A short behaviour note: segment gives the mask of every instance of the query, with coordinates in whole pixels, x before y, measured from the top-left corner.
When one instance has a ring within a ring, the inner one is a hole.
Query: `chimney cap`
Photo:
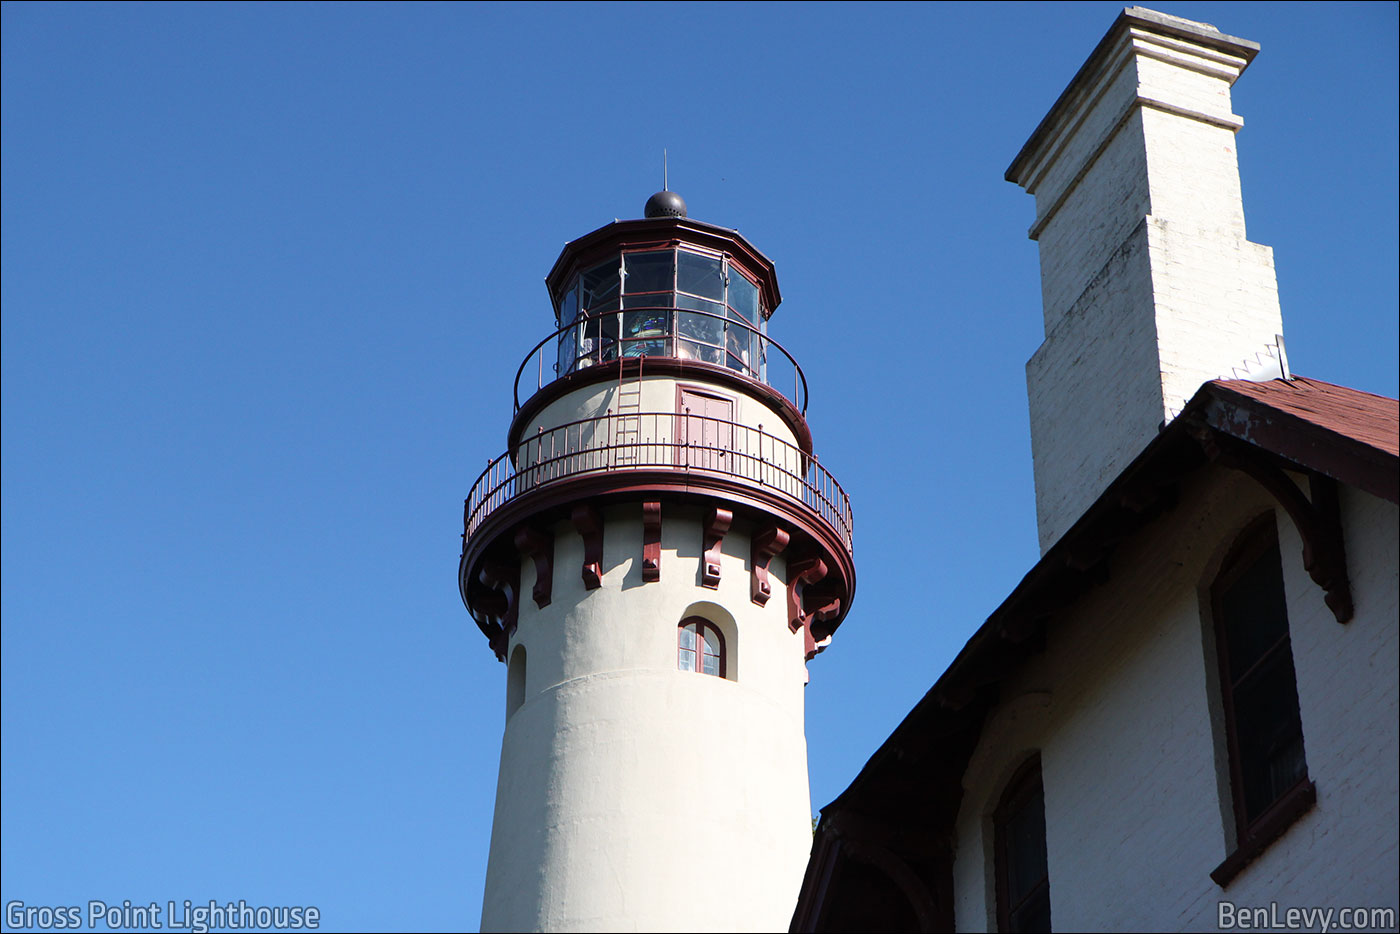
[[[1123,10],[1023,146],[1003,175],[1006,181],[1024,186],[1023,173],[1035,154],[1053,133],[1055,127],[1077,107],[1082,106],[1093,84],[1112,63],[1116,44],[1135,29],[1198,45],[1241,60],[1238,70],[1242,74],[1260,50],[1259,43],[1223,33],[1211,24],[1194,21],[1133,5]]]

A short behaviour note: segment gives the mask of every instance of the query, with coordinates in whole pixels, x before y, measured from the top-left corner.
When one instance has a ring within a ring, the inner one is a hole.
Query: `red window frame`
[[[677,666],[679,670],[687,670],[681,665],[682,653],[689,652],[694,655],[693,667],[688,670],[701,674],[710,674],[703,669],[704,658],[709,654],[705,650],[707,646],[705,636],[707,632],[713,634],[717,647],[718,677],[727,678],[726,647],[723,633],[716,624],[702,617],[691,616],[681,621],[677,628]],[[696,646],[694,650],[684,648],[681,644],[681,634],[686,631],[691,631],[696,637]]]

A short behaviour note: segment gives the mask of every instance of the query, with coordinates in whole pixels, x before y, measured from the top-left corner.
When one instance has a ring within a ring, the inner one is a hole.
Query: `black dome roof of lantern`
[[[644,218],[678,217],[683,218],[687,216],[687,209],[685,201],[678,193],[668,190],[663,190],[654,194],[647,200],[644,210]]]

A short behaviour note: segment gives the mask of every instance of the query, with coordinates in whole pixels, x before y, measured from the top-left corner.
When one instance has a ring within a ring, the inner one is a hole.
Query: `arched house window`
[[[993,816],[995,853],[997,929],[1002,932],[1049,932],[1051,928],[1051,912],[1044,797],[1039,756],[1035,756],[1023,765],[1011,779]]]
[[[697,672],[722,678],[727,677],[725,643],[723,634],[716,624],[701,617],[685,618],[677,628],[678,650],[678,668],[683,671]]]
[[[1209,592],[1222,707],[1235,842],[1232,853],[1211,875],[1222,886],[1315,802],[1316,792],[1308,777],[1276,523],[1271,515],[1251,526],[1232,548]]]

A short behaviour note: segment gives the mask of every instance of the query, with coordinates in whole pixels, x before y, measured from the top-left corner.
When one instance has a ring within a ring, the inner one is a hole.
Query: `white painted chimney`
[[[1232,112],[1230,88],[1258,51],[1258,44],[1221,33],[1212,26],[1135,7],[1124,10],[1007,170],[1006,177],[1036,196],[1036,218],[1028,235],[1039,243],[1046,338],[1027,366],[1040,547],[1047,551],[1207,379],[1232,376],[1275,344],[1282,331],[1272,250],[1247,240],[1234,140],[1244,121]]]

